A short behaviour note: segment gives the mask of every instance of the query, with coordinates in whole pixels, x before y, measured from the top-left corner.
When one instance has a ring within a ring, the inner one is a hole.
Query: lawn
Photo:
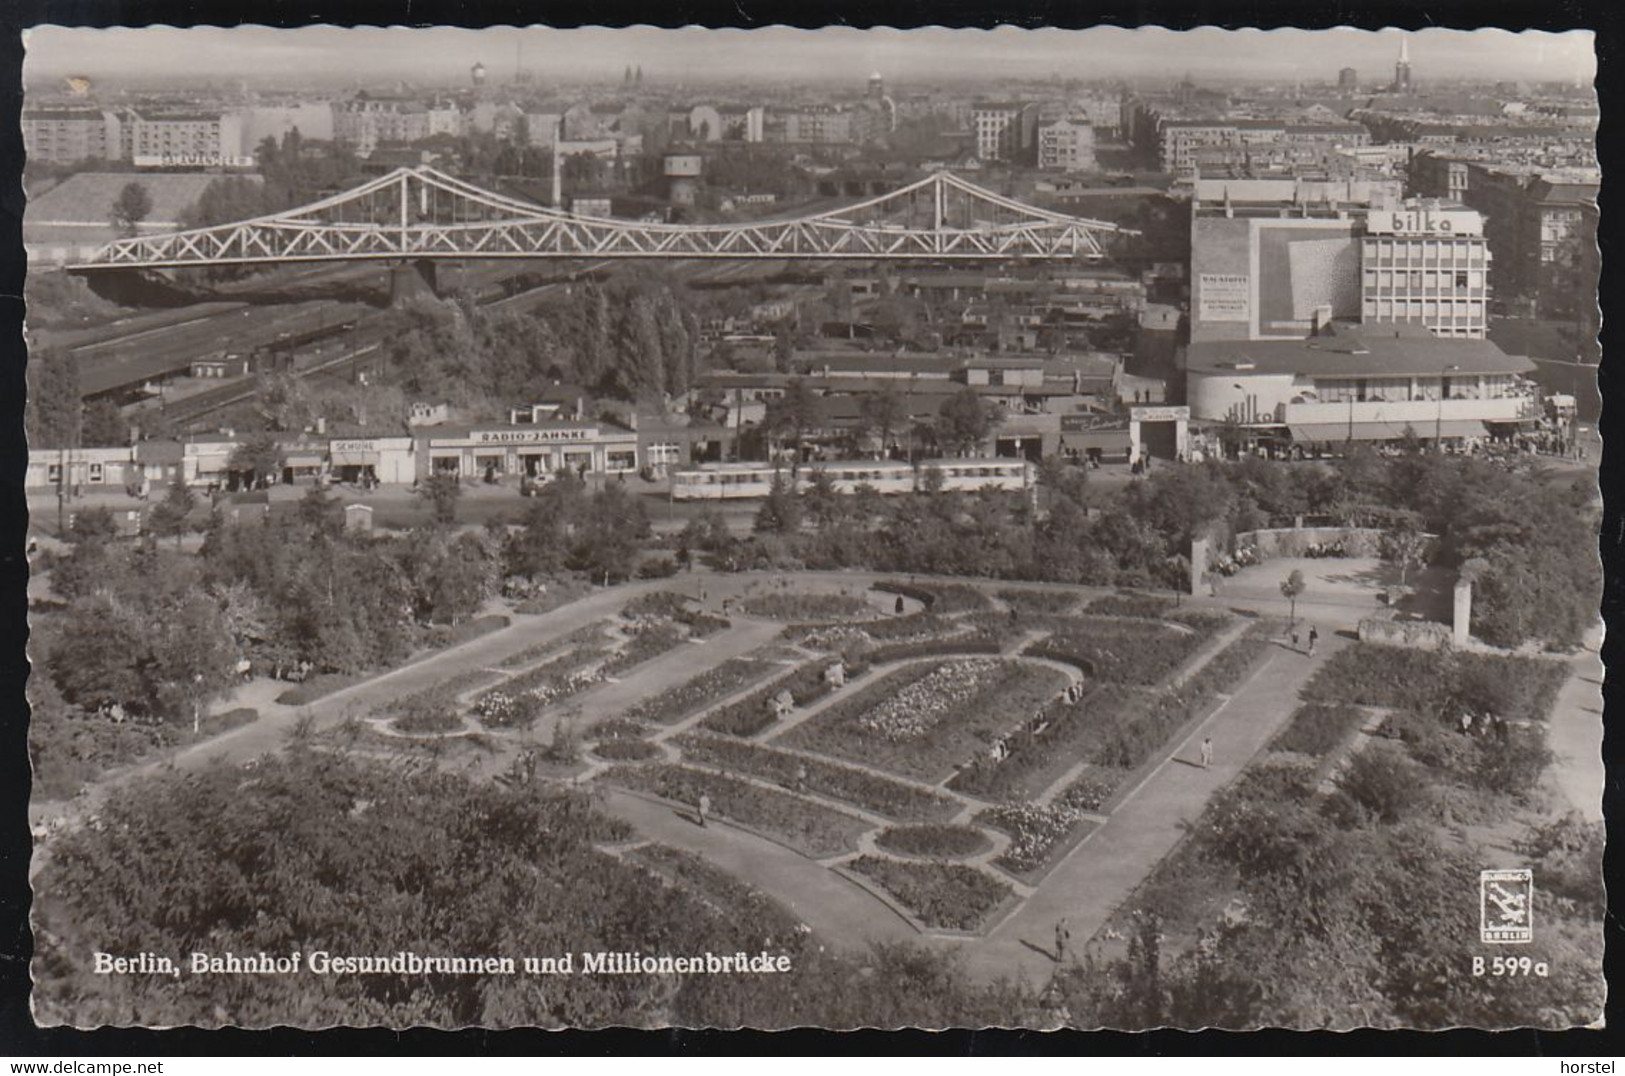
[[[995,738],[1027,720],[1066,686],[1066,678],[1054,669],[1014,661],[968,658],[916,664],[897,670],[850,697],[833,704],[788,734],[785,745],[843,758],[927,782],[939,782],[957,766],[987,752]]]
[[[1013,892],[1010,886],[977,869],[960,864],[903,861],[866,855],[845,864],[846,868],[865,877],[892,896],[927,928],[973,932],[984,926],[991,915]]]
[[[640,701],[625,714],[628,718],[665,724],[674,724],[721,699],[782,670],[783,666],[776,663],[748,658],[733,658],[687,681],[679,686]]]
[[[930,824],[888,827],[877,834],[875,841],[878,848],[897,855],[931,859],[963,859],[983,853],[993,846],[986,834],[974,827],[965,825]]]
[[[758,777],[794,791],[798,785],[807,792],[839,800],[897,821],[940,821],[951,817],[960,809],[957,800],[848,766],[725,737],[691,732],[677,740],[685,759],[730,772]]]
[[[714,816],[729,819],[779,841],[812,858],[824,858],[855,850],[858,837],[871,826],[858,818],[788,793],[762,787],[733,777],[670,764],[644,766],[618,766],[608,771],[603,780],[623,787],[656,795],[694,811],[701,795],[708,795]]]

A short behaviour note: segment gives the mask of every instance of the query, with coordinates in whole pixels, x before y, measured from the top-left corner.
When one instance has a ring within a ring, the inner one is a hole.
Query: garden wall
[[[1384,610],[1374,615],[1363,619],[1358,624],[1358,638],[1363,643],[1372,643],[1426,650],[1436,650],[1446,647],[1451,642],[1451,628],[1443,624],[1427,621],[1398,620],[1392,610]]]
[[[1324,546],[1341,543],[1346,557],[1374,557],[1380,555],[1384,531],[1377,528],[1343,527],[1305,527],[1301,528],[1277,528],[1238,532],[1234,539],[1234,549],[1253,548],[1261,559],[1305,556],[1309,547],[1316,544]]]

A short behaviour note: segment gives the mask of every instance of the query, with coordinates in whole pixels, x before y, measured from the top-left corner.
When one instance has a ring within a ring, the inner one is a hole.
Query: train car
[[[943,481],[942,490],[950,492],[969,492],[989,489],[1024,491],[1034,487],[1037,470],[1029,460],[1010,458],[971,459],[949,458],[923,461],[919,464],[920,488],[924,488],[924,476],[929,468],[941,473]]]
[[[801,469],[799,486],[804,490],[815,474],[822,473],[829,478],[834,489],[841,494],[854,494],[860,486],[867,484],[883,494],[900,494],[914,491],[916,484],[915,470],[909,463],[895,460],[877,461],[860,460],[856,461],[817,461],[807,464]]]
[[[770,491],[775,475],[783,475],[783,482],[790,483],[790,468],[786,465],[776,465],[764,463],[723,463],[705,465],[700,467],[675,469],[672,473],[672,499],[677,500],[727,500],[765,497]]]

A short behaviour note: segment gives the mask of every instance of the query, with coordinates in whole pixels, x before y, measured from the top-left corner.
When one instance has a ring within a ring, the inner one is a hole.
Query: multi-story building
[[[367,156],[382,142],[413,142],[428,137],[431,132],[429,109],[421,100],[396,97],[383,97],[363,92],[351,100],[334,106],[334,140],[352,146],[359,156]]]
[[[1357,69],[1350,67],[1346,67],[1339,70],[1338,81],[1338,88],[1340,92],[1352,92],[1358,89],[1359,81]]]
[[[1071,171],[1091,171],[1095,169],[1094,132],[1092,125],[1086,121],[1074,118],[1056,120],[1042,125],[1037,129],[1038,151],[1037,163],[1040,169]]]
[[[977,103],[971,109],[971,124],[976,140],[976,156],[983,160],[996,160],[1017,162],[1029,159],[1034,145],[1038,110],[1036,104],[1011,102],[1007,103]]]
[[[1426,442],[1478,439],[1512,433],[1539,417],[1538,394],[1528,376],[1536,368],[1528,358],[1507,354],[1488,340],[1440,339],[1419,326],[1336,326],[1301,339],[1254,342],[1212,341],[1191,344],[1186,361],[1186,396],[1193,421],[1234,426],[1253,439],[1304,449],[1356,441],[1401,441],[1408,433]]]
[[[243,124],[240,117],[232,113],[194,112],[160,114],[132,112],[129,117],[131,157],[136,160],[187,158],[238,158],[244,154]]]
[[[1406,323],[1423,325],[1438,337],[1485,339],[1488,319],[1490,253],[1484,235],[1483,217],[1474,210],[1413,200],[1393,209],[1372,209],[1366,214],[1365,233],[1361,239],[1361,320],[1366,323]]]
[[[120,119],[114,111],[89,108],[42,108],[25,110],[21,117],[21,127],[27,153],[30,158],[58,163],[70,163],[94,159],[115,159],[121,156]]]
[[[848,143],[854,141],[857,133],[854,113],[836,109],[832,107],[795,109],[783,115],[783,141],[790,142],[832,143]]]

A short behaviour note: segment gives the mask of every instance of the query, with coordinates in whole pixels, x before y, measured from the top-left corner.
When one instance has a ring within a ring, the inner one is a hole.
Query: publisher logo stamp
[[[1533,889],[1532,870],[1526,869],[1481,870],[1480,881],[1481,921],[1481,941],[1485,943],[1504,944],[1528,943],[1532,941],[1532,915]]]

